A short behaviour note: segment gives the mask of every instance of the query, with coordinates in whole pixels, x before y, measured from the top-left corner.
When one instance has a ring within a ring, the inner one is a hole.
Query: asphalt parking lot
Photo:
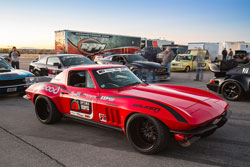
[[[136,152],[128,142],[124,134],[110,129],[92,126],[65,119],[56,124],[50,125],[41,124],[37,119],[34,112],[34,106],[28,101],[15,95],[0,96],[0,166],[6,167],[13,166],[68,166],[72,167],[87,166],[147,166],[172,166],[176,167],[197,166],[249,166],[250,164],[250,105],[250,98],[248,97],[238,102],[229,102],[231,110],[233,111],[231,118],[225,126],[219,129],[214,134],[195,143],[188,148],[183,148],[172,142],[168,148],[163,152],[157,155],[144,155]],[[206,71],[204,75],[204,81],[200,82],[194,82],[195,72],[186,73],[178,72],[173,72],[171,81],[163,83],[169,84],[182,85],[194,87],[206,90],[206,84],[213,75],[210,71]],[[29,59],[21,59],[21,68],[28,70]]]

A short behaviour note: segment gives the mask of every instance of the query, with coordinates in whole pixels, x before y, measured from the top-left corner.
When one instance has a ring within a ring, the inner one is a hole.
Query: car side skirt
[[[74,116],[67,114],[62,115],[65,117],[76,121],[85,123],[90,124],[97,126],[101,126],[107,128],[109,128],[123,132],[123,129],[121,128],[108,125],[93,121],[85,119],[75,116]]]

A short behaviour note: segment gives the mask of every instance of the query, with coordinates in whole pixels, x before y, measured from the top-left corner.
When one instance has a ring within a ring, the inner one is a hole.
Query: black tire
[[[165,125],[155,118],[144,114],[132,114],[134,115],[130,116],[127,122],[126,127],[126,135],[129,141],[136,150],[142,153],[147,154],[153,154],[157,153],[161,151],[166,147],[168,142],[170,138],[168,129]]]
[[[190,66],[188,66],[185,68],[185,72],[190,72]]]
[[[40,72],[36,70],[34,72],[35,77],[36,76],[41,76]]]
[[[132,71],[141,81],[143,77],[143,76],[142,72],[138,69],[133,69]]]
[[[226,82],[225,84],[223,84],[222,88],[221,92],[222,90],[222,95],[228,100],[235,101],[240,99],[243,93],[243,91],[240,85],[236,82],[232,81],[230,81]]]
[[[52,124],[57,122],[61,120],[62,116],[62,115],[58,110],[56,106],[52,100],[47,97],[41,95],[37,97],[35,101],[35,109],[36,115],[39,121],[45,124]]]

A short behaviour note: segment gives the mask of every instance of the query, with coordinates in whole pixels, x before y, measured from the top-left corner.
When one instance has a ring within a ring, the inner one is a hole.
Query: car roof
[[[78,71],[79,69],[79,71],[82,70],[93,70],[97,69],[112,68],[124,67],[128,68],[126,66],[122,65],[105,65],[94,64],[90,65],[78,66],[68,68],[67,70],[69,71],[74,70]]]
[[[47,55],[41,58],[41,59],[55,56],[56,57],[60,57],[69,56],[73,55],[71,56],[82,56],[86,57],[84,55],[78,54],[55,54],[51,55]]]

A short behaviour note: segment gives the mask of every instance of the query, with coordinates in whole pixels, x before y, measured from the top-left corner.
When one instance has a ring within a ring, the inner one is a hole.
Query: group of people
[[[194,81],[202,81],[203,79],[203,70],[204,70],[206,66],[205,59],[205,55],[201,50],[199,47],[197,51],[197,56],[195,61],[197,62],[196,75],[196,79],[195,77]],[[166,67],[168,71],[167,72],[167,76],[168,74],[167,80],[170,80],[171,78],[171,63],[172,61],[175,57],[174,53],[171,51],[171,47],[167,47],[165,51],[162,52],[163,56],[164,54],[162,64]]]
[[[15,45],[10,52],[9,54],[9,58],[11,62],[11,66],[14,68],[19,69],[19,58],[21,54],[20,53],[16,48]]]
[[[231,60],[233,57],[233,52],[231,48],[230,47],[229,54],[226,49],[225,47],[222,52],[222,57],[223,55],[222,60]]]

